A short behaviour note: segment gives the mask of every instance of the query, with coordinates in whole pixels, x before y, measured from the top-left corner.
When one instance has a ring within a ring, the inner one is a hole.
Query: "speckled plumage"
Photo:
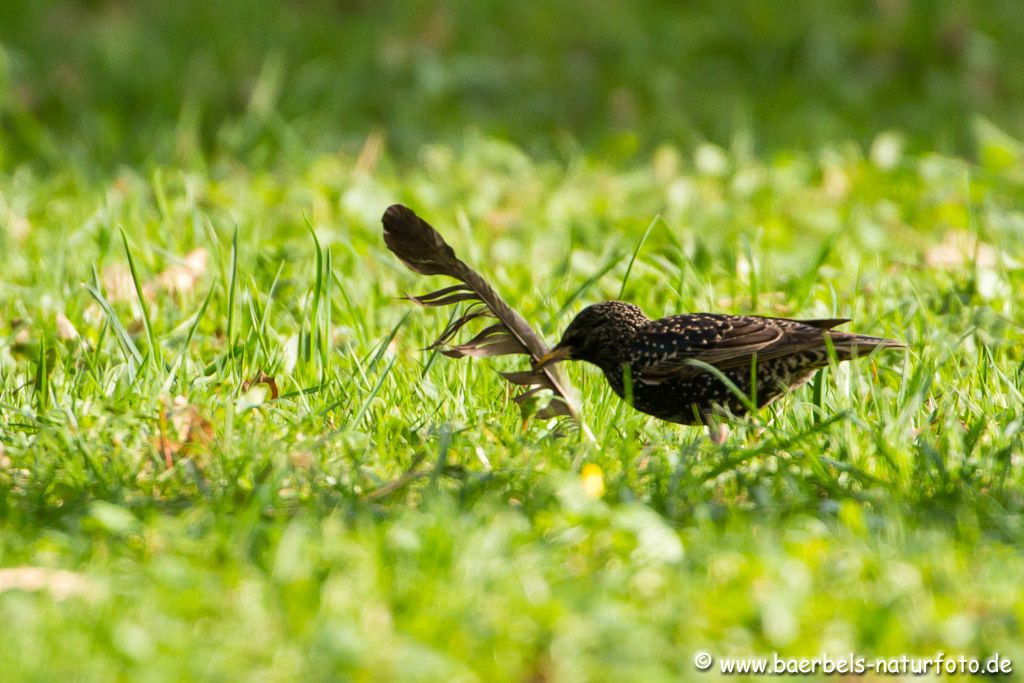
[[[634,408],[658,418],[682,424],[704,424],[719,406],[739,415],[747,410],[745,403],[706,366],[714,366],[760,408],[808,380],[816,370],[829,364],[828,337],[839,362],[866,355],[878,348],[902,348],[902,344],[886,339],[831,330],[846,319],[806,320],[701,313],[650,320],[638,306],[618,301],[607,301],[584,308],[572,322],[551,354],[552,359],[579,359],[600,367],[613,390],[620,396],[627,395],[627,376]],[[756,356],[756,385],[751,379]]]

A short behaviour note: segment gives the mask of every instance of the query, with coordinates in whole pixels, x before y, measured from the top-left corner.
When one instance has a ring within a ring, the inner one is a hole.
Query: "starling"
[[[725,408],[737,415],[746,412],[750,403],[762,408],[788,390],[806,383],[817,370],[829,364],[831,346],[839,362],[870,354],[877,349],[904,348],[903,344],[884,338],[832,331],[846,319],[801,320],[702,313],[671,316],[651,321],[638,306],[620,301],[605,301],[583,309],[568,327],[559,343],[540,361],[539,366],[569,358],[586,361],[600,367],[616,395],[631,398],[634,408],[663,420],[688,425],[707,424],[715,412]],[[708,367],[716,368],[737,390],[733,389]],[[746,400],[737,395],[736,390],[745,394]]]

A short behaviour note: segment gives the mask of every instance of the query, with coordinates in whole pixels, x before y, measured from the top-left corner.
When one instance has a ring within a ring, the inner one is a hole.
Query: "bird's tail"
[[[831,332],[829,336],[836,353],[838,360],[848,360],[858,357],[865,357],[878,350],[895,349],[903,349],[907,348],[905,344],[891,339],[858,334]]]

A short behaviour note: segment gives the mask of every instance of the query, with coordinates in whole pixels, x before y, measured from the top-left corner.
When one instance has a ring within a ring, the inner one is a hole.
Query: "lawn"
[[[695,653],[743,656],[989,657],[998,653],[1024,668],[1024,309],[1024,98],[1013,4],[947,6],[970,38],[962,56],[930,51],[949,26],[927,24],[915,8],[878,44],[862,45],[881,19],[845,6],[822,18],[838,43],[832,61],[802,61],[824,49],[770,10],[744,17],[752,28],[731,36],[721,9],[693,7],[684,26],[601,4],[592,24],[569,33],[578,57],[563,59],[554,19],[522,9],[510,33],[537,39],[524,56],[490,34],[510,10],[372,10],[311,2],[281,20],[261,1],[248,30],[226,9],[193,16],[154,4],[52,2],[6,11],[0,42],[0,632],[4,680],[344,680],[547,681],[716,679],[694,668]],[[631,411],[592,367],[568,365],[583,424],[524,415],[498,371],[523,368],[521,357],[455,360],[425,349],[450,321],[450,309],[421,309],[402,299],[453,283],[411,273],[383,245],[380,216],[395,201],[414,207],[551,343],[584,304],[622,296],[654,316],[689,311],[851,318],[850,330],[903,340],[909,348],[830,368],[780,402],[731,423],[726,442]],[[738,83],[736,101],[695,100],[688,119],[668,105],[676,69],[709,94],[720,72]],[[884,57],[906,37],[905,72],[889,84],[857,50]],[[768,32],[763,79],[736,74]],[[681,56],[643,42],[656,31],[695,47]],[[41,46],[67,32],[66,65]],[[352,88],[323,94],[333,64]],[[514,95],[524,84],[548,94],[554,104]],[[622,85],[648,69],[656,75],[624,96]],[[336,35],[348,36],[356,64],[341,59]],[[375,63],[375,29],[390,29]],[[258,28],[275,49],[254,47]]]

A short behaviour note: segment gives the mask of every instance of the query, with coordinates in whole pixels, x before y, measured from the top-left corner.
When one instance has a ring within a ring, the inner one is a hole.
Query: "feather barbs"
[[[382,218],[384,240],[389,249],[410,269],[423,275],[444,275],[459,280],[459,284],[417,296],[407,295],[406,299],[424,307],[440,307],[458,304],[469,304],[446,327],[429,347],[449,357],[488,357],[520,354],[530,356],[534,366],[547,352],[547,346],[522,317],[503,300],[483,277],[459,259],[451,247],[436,230],[408,207],[398,204],[388,207]],[[499,373],[509,382],[527,389],[512,399],[520,406],[543,390],[550,390],[555,396],[547,405],[535,414],[542,419],[564,415],[578,420],[571,388],[556,367],[545,367],[533,370]],[[483,318],[495,320],[464,343],[453,343],[454,338],[470,323]]]

